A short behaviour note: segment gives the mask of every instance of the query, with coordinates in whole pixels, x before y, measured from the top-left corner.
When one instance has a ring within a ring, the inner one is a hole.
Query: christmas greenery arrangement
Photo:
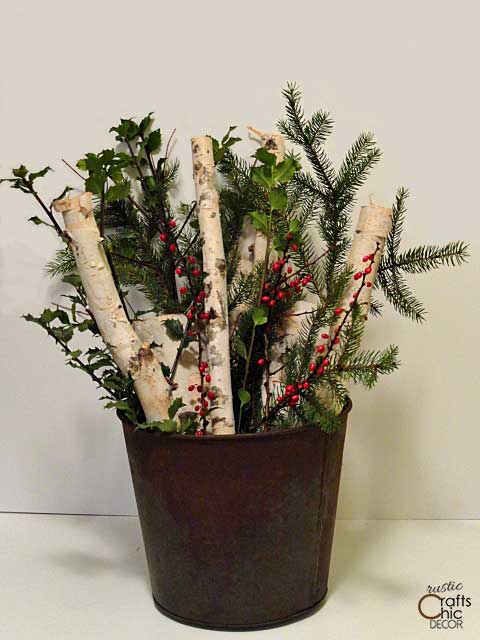
[[[468,248],[463,242],[400,249],[408,192],[400,188],[391,209],[371,202],[362,208],[356,225],[352,228],[352,213],[358,191],[381,155],[370,132],[361,134],[336,170],[323,147],[334,126],[330,114],[318,110],[308,119],[302,110],[300,90],[293,84],[285,88],[286,117],[278,123],[278,133],[265,134],[252,129],[260,144],[252,159],[246,160],[235,154],[235,126],[220,140],[205,135],[191,140],[196,202],[175,204],[171,195],[180,166],[171,157],[171,138],[165,143],[150,114],[140,121],[125,118],[113,129],[117,146],[97,153],[87,153],[72,170],[85,182],[85,192],[75,196],[68,186],[50,207],[39,194],[39,184],[51,168],[30,172],[23,164],[3,181],[34,198],[41,213],[29,221],[52,228],[63,244],[46,270],[70,287],[59,303],[25,319],[40,325],[65,353],[67,364],[84,372],[102,389],[107,408],[115,408],[139,428],[202,435],[253,432],[314,424],[327,431],[334,430],[347,400],[349,382],[372,387],[380,376],[398,368],[398,349],[392,345],[374,352],[360,349],[367,316],[381,316],[378,292],[402,314],[418,322],[424,321],[425,309],[411,291],[404,276],[465,262]],[[87,331],[93,339],[89,349],[79,349],[74,338]],[[310,171],[302,168],[301,158],[308,160]],[[285,139],[295,145],[286,153]],[[63,226],[56,214],[63,213]]]

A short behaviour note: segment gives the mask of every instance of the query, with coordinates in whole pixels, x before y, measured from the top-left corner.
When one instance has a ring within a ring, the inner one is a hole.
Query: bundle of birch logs
[[[125,313],[109,266],[93,211],[92,195],[87,192],[74,197],[67,197],[54,202],[54,210],[63,214],[65,233],[68,238],[91,312],[103,339],[122,373],[132,378],[135,390],[148,422],[165,420],[176,391],[170,387],[162,371],[160,362],[174,361],[176,347],[165,335],[164,321],[172,316],[159,316],[130,323]],[[233,319],[228,315],[226,268],[212,142],[211,138],[204,136],[192,139],[191,145],[198,218],[202,242],[205,300],[205,306],[213,311],[201,342],[186,349],[179,363],[178,377],[180,387],[199,383],[197,356],[192,350],[201,349],[208,363],[212,389],[216,397],[216,406],[211,415],[211,432],[215,435],[235,433],[229,350],[230,333],[229,326]],[[387,236],[391,227],[392,209],[371,203],[361,208],[348,259],[354,271],[361,270],[363,256],[377,252],[377,257],[372,266],[371,281],[375,278]],[[244,275],[250,273],[256,262],[263,260],[266,248],[266,238],[246,220],[242,235],[240,270]],[[284,140],[279,133],[262,133],[250,128],[258,136],[263,147],[276,156],[276,161],[281,163],[285,154]],[[283,342],[275,357],[279,360],[289,341],[298,333],[298,316],[291,314],[285,321]],[[364,306],[366,320],[372,288],[364,287],[359,300]],[[339,305],[347,307],[355,286],[352,281]],[[302,311],[309,302],[299,302]]]

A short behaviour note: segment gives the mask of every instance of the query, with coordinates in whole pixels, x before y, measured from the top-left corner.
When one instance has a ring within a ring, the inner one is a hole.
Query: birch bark
[[[216,408],[211,412],[212,429],[214,434],[235,434],[231,381],[229,327],[226,270],[219,206],[219,198],[215,183],[215,170],[211,137],[201,136],[192,139],[193,174],[195,183],[199,224],[202,241],[203,269],[206,274],[204,279],[205,301],[205,311],[211,315],[206,330],[209,371],[211,378],[211,388],[216,396],[214,403]]]
[[[370,264],[371,271],[367,276],[365,282],[371,286],[364,286],[357,298],[357,303],[361,305],[364,322],[368,319],[373,286],[389,232],[392,224],[392,209],[380,206],[371,202],[367,207],[362,205],[349,254],[348,261],[353,273],[361,272]],[[359,282],[351,278],[350,282],[345,291],[338,306],[343,309],[348,309],[355,293],[359,287]],[[319,390],[318,395],[329,408],[337,412],[343,408],[337,406],[332,396],[324,390]],[[340,314],[337,321],[330,327],[330,335],[333,340],[344,316]],[[340,344],[334,345],[329,356],[333,359],[340,349]],[[363,261],[363,257],[375,254],[373,263]],[[349,318],[344,325],[344,329],[349,327]]]
[[[158,361],[148,343],[140,340],[133,329],[122,306],[102,244],[102,240],[93,214],[92,193],[86,192],[81,195],[56,201],[53,206],[56,211],[63,214],[64,224],[75,259],[79,276],[86,294],[89,309],[94,317],[101,335],[114,360],[123,374],[132,376],[136,393],[143,408],[147,421],[162,421],[168,417],[168,408],[171,402],[170,391]]]

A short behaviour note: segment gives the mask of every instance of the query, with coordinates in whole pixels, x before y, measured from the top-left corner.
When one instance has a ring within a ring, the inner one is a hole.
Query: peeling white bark
[[[142,342],[135,333],[126,315],[114,283],[110,268],[102,244],[102,240],[93,214],[92,193],[86,192],[81,195],[56,201],[53,206],[56,211],[63,214],[65,227],[76,262],[78,272],[87,297],[88,306],[97,324],[102,337],[116,363],[123,374],[132,376],[136,393],[143,408],[147,421],[160,421],[168,418],[168,408],[171,401],[169,388],[161,370],[158,360],[147,342]]]
[[[366,278],[366,282],[372,283],[371,287],[364,286],[358,297],[357,301],[361,307],[364,320],[368,319],[373,287],[386,242],[392,223],[392,209],[383,207],[370,202],[369,206],[362,206],[349,253],[348,261],[354,274],[362,271],[370,264],[371,271]],[[351,279],[339,304],[340,308],[348,310],[354,294],[359,288],[361,280]],[[337,412],[343,408],[337,406],[331,396],[323,390],[319,390],[318,395],[328,407]],[[343,315],[339,314],[337,321],[330,327],[330,336],[334,337],[342,321]],[[373,263],[363,261],[363,257],[377,252]],[[341,345],[334,345],[329,355],[334,358]],[[348,318],[343,329],[349,326]]]
[[[215,183],[215,170],[211,137],[201,136],[192,139],[193,174],[195,183],[199,224],[202,241],[203,269],[206,274],[204,282],[205,298],[205,310],[211,315],[206,330],[209,371],[211,378],[211,389],[217,395],[213,404],[219,408],[213,410],[211,414],[213,434],[235,434],[231,381],[229,341],[229,328],[226,268],[219,207],[219,198]]]
[[[378,243],[378,250],[375,256],[375,260],[371,266],[372,272],[366,277],[366,282],[374,283],[387,238],[392,224],[392,209],[371,203],[367,206],[362,206],[349,253],[348,262],[352,268],[354,273],[364,270],[369,263],[363,262],[363,257],[375,253]],[[373,286],[369,287],[365,286],[358,297],[357,302],[361,305],[365,321],[368,317]],[[352,278],[339,305],[341,308],[348,309],[353,294],[359,287],[359,282]]]
[[[135,331],[139,338],[151,346],[158,360],[171,368],[175,360],[180,342],[171,340],[168,336],[165,324],[165,320],[178,320],[185,329],[187,320],[184,314],[165,314],[157,316],[136,320],[132,323]],[[183,350],[180,357],[174,381],[176,386],[172,390],[172,399],[181,398],[186,406],[180,409],[178,413],[192,412],[198,398],[198,394],[187,391],[190,385],[200,385],[200,376],[198,368],[198,345],[197,341],[192,341]]]

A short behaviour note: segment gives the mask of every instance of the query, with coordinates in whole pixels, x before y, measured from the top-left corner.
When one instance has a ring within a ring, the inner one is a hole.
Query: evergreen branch
[[[390,273],[385,272],[377,274],[377,281],[383,292],[386,298],[394,307],[399,313],[409,318],[418,322],[423,322],[425,319],[426,311],[423,305],[410,291],[407,284],[401,274],[396,271]]]
[[[453,241],[442,246],[432,245],[425,245],[412,248],[400,254],[396,254],[384,257],[381,262],[379,268],[379,274],[388,272],[396,269],[400,269],[405,272],[413,274],[424,273],[444,266],[448,266],[452,267],[464,264],[469,256],[468,249],[468,245],[462,241]]]
[[[398,346],[391,345],[382,351],[360,351],[350,358],[346,364],[338,365],[337,370],[349,377],[356,384],[361,384],[371,389],[377,382],[380,375],[386,375],[391,373],[399,367],[398,354]]]

